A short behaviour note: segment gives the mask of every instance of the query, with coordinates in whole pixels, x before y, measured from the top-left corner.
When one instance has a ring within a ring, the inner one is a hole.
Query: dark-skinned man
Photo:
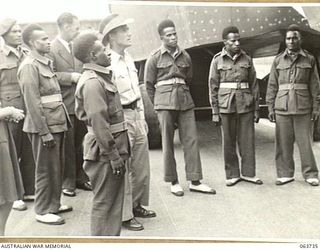
[[[179,183],[174,154],[174,134],[176,123],[179,131],[180,140],[183,146],[185,162],[186,176],[187,180],[191,182],[189,188],[192,191],[214,194],[216,193],[214,189],[200,182],[202,178],[202,169],[198,144],[197,131],[194,112],[194,103],[189,90],[189,86],[192,80],[192,63],[189,54],[178,46],[178,39],[175,27],[173,21],[167,19],[162,21],[158,26],[158,31],[162,44],[162,46],[151,54],[146,62],[144,78],[148,94],[152,102],[157,113],[161,128],[164,170],[164,178],[165,182],[171,182],[171,193],[177,196],[183,196],[184,192]]]
[[[79,34],[80,27],[80,23],[77,17],[70,13],[66,12],[60,15],[57,20],[59,31],[59,35],[52,41],[51,46],[50,56],[53,60],[53,66],[59,82],[62,94],[63,100],[68,112],[72,125],[69,129],[66,135],[65,146],[65,163],[64,176],[62,190],[63,194],[71,197],[76,195],[75,191],[76,187],[86,190],[91,190],[91,187],[88,181],[88,177],[85,173],[82,167],[83,162],[82,149],[81,145],[86,131],[85,125],[75,117],[75,98],[74,96],[77,83],[81,75],[82,65],[80,61],[75,58],[73,54],[72,43],[73,39]]]
[[[306,182],[312,186],[319,186],[318,170],[312,148],[311,135],[311,123],[319,118],[319,105],[318,101],[320,96],[319,77],[315,59],[314,56],[301,48],[302,38],[299,27],[295,25],[290,25],[287,30],[285,39],[286,49],[274,59],[270,73],[266,97],[269,113],[269,120],[276,123],[276,153],[275,157],[277,173],[276,185],[283,185],[288,183],[294,181],[294,162],[293,158],[294,142],[297,142],[300,154],[302,174]]]
[[[259,121],[259,87],[256,78],[256,74],[252,60],[240,47],[240,37],[238,27],[230,26],[223,30],[222,37],[225,45],[221,52],[215,55],[211,63],[209,77],[209,91],[210,101],[212,108],[212,120],[217,124],[222,123],[223,141],[224,157],[226,177],[226,186],[232,186],[242,180],[256,184],[262,184],[262,182],[256,175],[255,148],[254,123]],[[237,151],[237,146],[241,160],[240,167]]]
[[[64,162],[64,144],[65,134],[70,124],[67,112],[63,103],[59,84],[55,73],[53,72],[52,61],[46,57],[50,50],[50,42],[48,36],[41,26],[34,24],[30,24],[23,30],[22,35],[23,41],[31,50],[30,54],[26,57],[20,66],[18,72],[18,79],[23,95],[27,111],[23,128],[23,131],[27,133],[31,143],[36,166],[35,183],[35,204],[36,220],[40,222],[52,225],[64,224],[65,220],[57,214],[64,212],[71,211],[72,207],[60,203],[61,192]]]
[[[87,125],[88,132],[85,136],[84,141],[84,169],[88,176],[91,182],[94,196],[91,217],[91,235],[96,236],[119,236],[121,231],[123,202],[124,196],[124,185],[125,163],[129,156],[129,144],[126,124],[118,90],[116,86],[111,80],[112,75],[110,70],[106,68],[110,66],[111,60],[110,53],[94,33],[87,33],[79,36],[74,42],[74,51],[75,55],[84,65],[84,71],[77,86],[76,93],[76,116]]]
[[[3,48],[0,52],[0,99],[3,107],[11,106],[26,111],[17,77],[18,67],[27,55],[27,49],[21,46],[22,42],[21,30],[20,26],[15,19],[10,18],[6,18],[0,22],[0,34],[3,38],[4,42]],[[20,170],[25,191],[24,200],[34,200],[34,178],[35,166],[33,158],[31,145],[26,133],[23,132],[23,120],[18,123],[9,122],[8,126],[13,136],[19,161]],[[14,201],[13,209],[18,210],[25,210],[27,207],[23,200]]]
[[[128,24],[133,20],[125,19],[119,16],[111,15],[107,18],[111,19],[103,29],[103,43],[109,42],[111,51],[111,67],[113,74],[113,80],[118,89],[122,106],[123,107],[125,119],[128,125],[128,133],[131,150],[131,155],[127,165],[128,170],[125,179],[125,198],[123,212],[123,227],[136,231],[145,229],[143,226],[135,217],[149,218],[157,216],[154,211],[145,209],[143,206],[149,206],[150,168],[149,154],[148,147],[147,126],[144,115],[144,108],[139,86],[139,81],[136,68],[133,59],[130,55],[127,50],[132,44],[130,30]]]

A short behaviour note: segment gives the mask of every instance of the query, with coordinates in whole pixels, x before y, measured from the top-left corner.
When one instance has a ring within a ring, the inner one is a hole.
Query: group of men
[[[73,198],[76,187],[94,191],[91,217],[91,235],[120,235],[121,227],[133,230],[142,230],[143,226],[135,217],[152,218],[156,213],[143,207],[149,205],[150,167],[147,136],[148,130],[144,115],[144,108],[139,86],[138,74],[133,59],[126,49],[131,46],[131,34],[128,25],[134,21],[114,14],[102,20],[97,31],[80,33],[80,23],[77,17],[69,13],[63,13],[58,19],[59,35],[51,43],[48,36],[42,27],[36,24],[28,24],[22,32],[16,21],[9,18],[0,22],[0,33],[4,39],[5,44],[0,54],[0,97],[3,105],[24,109],[26,113],[25,121],[12,126],[20,164],[27,199],[35,193],[36,221],[49,224],[64,224],[64,219],[58,214],[71,211],[73,207],[60,204],[61,193]],[[184,191],[179,184],[173,145],[174,131],[177,126],[184,151],[186,176],[190,191],[213,194],[217,191],[202,182],[202,170],[194,112],[194,105],[189,88],[192,83],[192,62],[188,53],[178,46],[178,38],[175,25],[172,20],[164,20],[157,26],[162,45],[152,53],[146,62],[144,80],[148,94],[158,116],[162,137],[164,180],[171,183],[171,193],[177,196],[184,196]],[[311,121],[319,117],[319,78],[314,57],[306,51],[301,49],[301,34],[298,27],[290,26],[286,33],[286,51],[276,57],[271,70],[267,95],[270,121],[276,122],[276,149],[277,185],[282,185],[294,180],[293,143],[297,141],[301,155],[303,176],[310,185],[319,185],[318,172],[311,146],[310,131]],[[226,180],[226,186],[232,186],[242,180],[260,185],[264,183],[256,176],[254,122],[259,122],[259,89],[252,58],[240,49],[239,30],[232,26],[224,29],[222,36],[225,46],[212,60],[209,78],[210,102],[212,106],[213,122],[222,124]],[[31,51],[21,48],[22,40]],[[238,152],[241,159],[239,164]]]

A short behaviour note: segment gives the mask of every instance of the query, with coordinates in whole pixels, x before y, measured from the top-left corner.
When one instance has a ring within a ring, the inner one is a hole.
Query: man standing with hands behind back
[[[59,29],[59,34],[52,42],[50,55],[53,60],[54,69],[56,73],[61,89],[63,100],[68,112],[72,125],[66,134],[65,155],[66,164],[65,165],[62,191],[65,196],[76,196],[75,190],[76,186],[86,190],[91,190],[91,186],[88,182],[89,180],[82,168],[82,162],[83,164],[81,143],[86,131],[85,125],[75,117],[75,96],[74,98],[77,83],[81,75],[82,67],[82,63],[73,56],[72,40],[79,35],[80,23],[77,17],[70,13],[66,12],[61,14],[58,18],[57,22]]]

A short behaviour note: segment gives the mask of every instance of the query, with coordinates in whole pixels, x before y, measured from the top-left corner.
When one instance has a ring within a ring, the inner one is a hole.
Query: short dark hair
[[[27,25],[24,29],[22,33],[22,37],[23,41],[26,45],[30,47],[30,43],[29,42],[31,38],[33,32],[37,30],[43,31],[44,29],[38,24],[31,24]]]
[[[159,35],[162,35],[163,34],[163,30],[166,28],[171,27],[175,28],[175,25],[173,21],[169,19],[168,19],[161,21],[158,26],[158,31]]]
[[[85,33],[81,34],[74,40],[73,44],[73,48],[75,57],[83,63],[88,63],[89,61],[89,53],[92,49],[96,41],[99,40],[97,35],[95,33],[89,32],[90,33]]]
[[[224,27],[222,34],[222,38],[225,39],[227,38],[228,34],[233,33],[238,33],[239,35],[239,29],[235,26],[229,26],[225,28]]]
[[[290,31],[294,32],[295,31],[299,33],[301,37],[302,35],[301,29],[298,25],[294,24],[291,24],[291,26],[290,24],[286,30],[286,34]]]
[[[68,12],[65,12],[63,13],[58,17],[57,22],[59,28],[60,28],[65,24],[71,24],[69,25],[73,24],[74,19],[78,19],[77,16],[74,15]]]

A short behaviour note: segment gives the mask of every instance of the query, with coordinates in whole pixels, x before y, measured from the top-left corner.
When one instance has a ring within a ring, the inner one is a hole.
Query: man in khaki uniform
[[[5,43],[0,53],[0,99],[3,107],[11,106],[26,111],[17,77],[17,72],[19,66],[26,56],[28,51],[21,46],[22,42],[21,30],[20,26],[15,19],[10,18],[6,18],[0,22],[0,34],[3,38]],[[32,154],[31,145],[26,133],[22,132],[23,124],[23,120],[18,123],[8,123],[9,128],[13,136],[19,161],[20,170],[25,191],[24,200],[34,200],[34,178],[35,166]],[[13,209],[18,210],[25,210],[27,207],[25,203],[21,200],[14,202]]]
[[[149,57],[146,63],[145,70],[145,76],[144,78],[148,94],[152,102],[157,113],[161,129],[163,156],[163,161],[165,173],[164,180],[171,183],[171,193],[177,196],[183,196],[184,192],[179,183],[174,154],[174,132],[177,123],[181,142],[183,146],[185,161],[186,176],[187,180],[191,182],[189,186],[190,191],[200,192],[212,194],[216,193],[214,189],[200,182],[202,178],[202,169],[198,144],[197,131],[194,112],[194,103],[190,93],[189,87],[192,82],[192,63],[189,54],[178,46],[178,37],[176,31],[175,25],[171,20],[167,19],[162,21],[158,26],[158,31],[162,44],[162,46],[153,52]]]
[[[91,235],[96,236],[119,236],[121,231],[123,202],[124,194],[124,185],[125,163],[129,156],[129,146],[126,123],[124,120],[124,114],[121,104],[118,90],[111,80],[111,71],[106,68],[110,65],[110,54],[99,40],[95,34],[90,33],[79,36],[74,43],[74,51],[75,55],[80,61],[84,63],[84,71],[77,86],[76,93],[76,116],[87,125],[88,131],[84,139],[84,168],[90,179],[92,186],[94,196],[91,217]]]
[[[226,186],[232,186],[241,180],[244,180],[256,184],[262,184],[262,181],[256,177],[254,122],[258,122],[259,118],[259,87],[256,80],[256,74],[252,60],[244,51],[240,49],[240,37],[238,27],[231,26],[224,29],[222,36],[225,46],[222,51],[215,55],[211,63],[209,79],[210,101],[212,108],[212,120],[216,123],[222,122],[224,156],[226,176]],[[239,150],[239,154],[241,158],[241,171],[239,167],[239,161],[237,151],[237,145]]]
[[[286,45],[286,50],[277,56],[274,60],[270,73],[267,91],[266,100],[269,112],[269,120],[276,123],[276,158],[277,177],[276,185],[282,185],[294,181],[294,162],[293,158],[294,142],[296,141],[300,152],[302,173],[306,182],[313,186],[319,186],[318,171],[312,148],[311,135],[311,123],[319,118],[319,105],[318,101],[320,96],[319,78],[315,57],[301,48],[302,37],[298,26],[292,25],[287,28],[285,41]]]
[[[53,71],[52,65],[52,61],[45,56],[50,50],[50,43],[49,38],[41,26],[34,24],[30,24],[24,30],[22,34],[24,43],[32,50],[20,66],[18,72],[18,77],[27,110],[23,129],[28,135],[32,145],[32,150],[36,165],[35,186],[35,204],[36,220],[43,223],[55,225],[64,223],[64,219],[56,214],[71,211],[72,207],[60,204],[62,182],[64,162],[64,142],[65,134],[70,124],[67,112],[63,103],[59,84],[56,76]]]

